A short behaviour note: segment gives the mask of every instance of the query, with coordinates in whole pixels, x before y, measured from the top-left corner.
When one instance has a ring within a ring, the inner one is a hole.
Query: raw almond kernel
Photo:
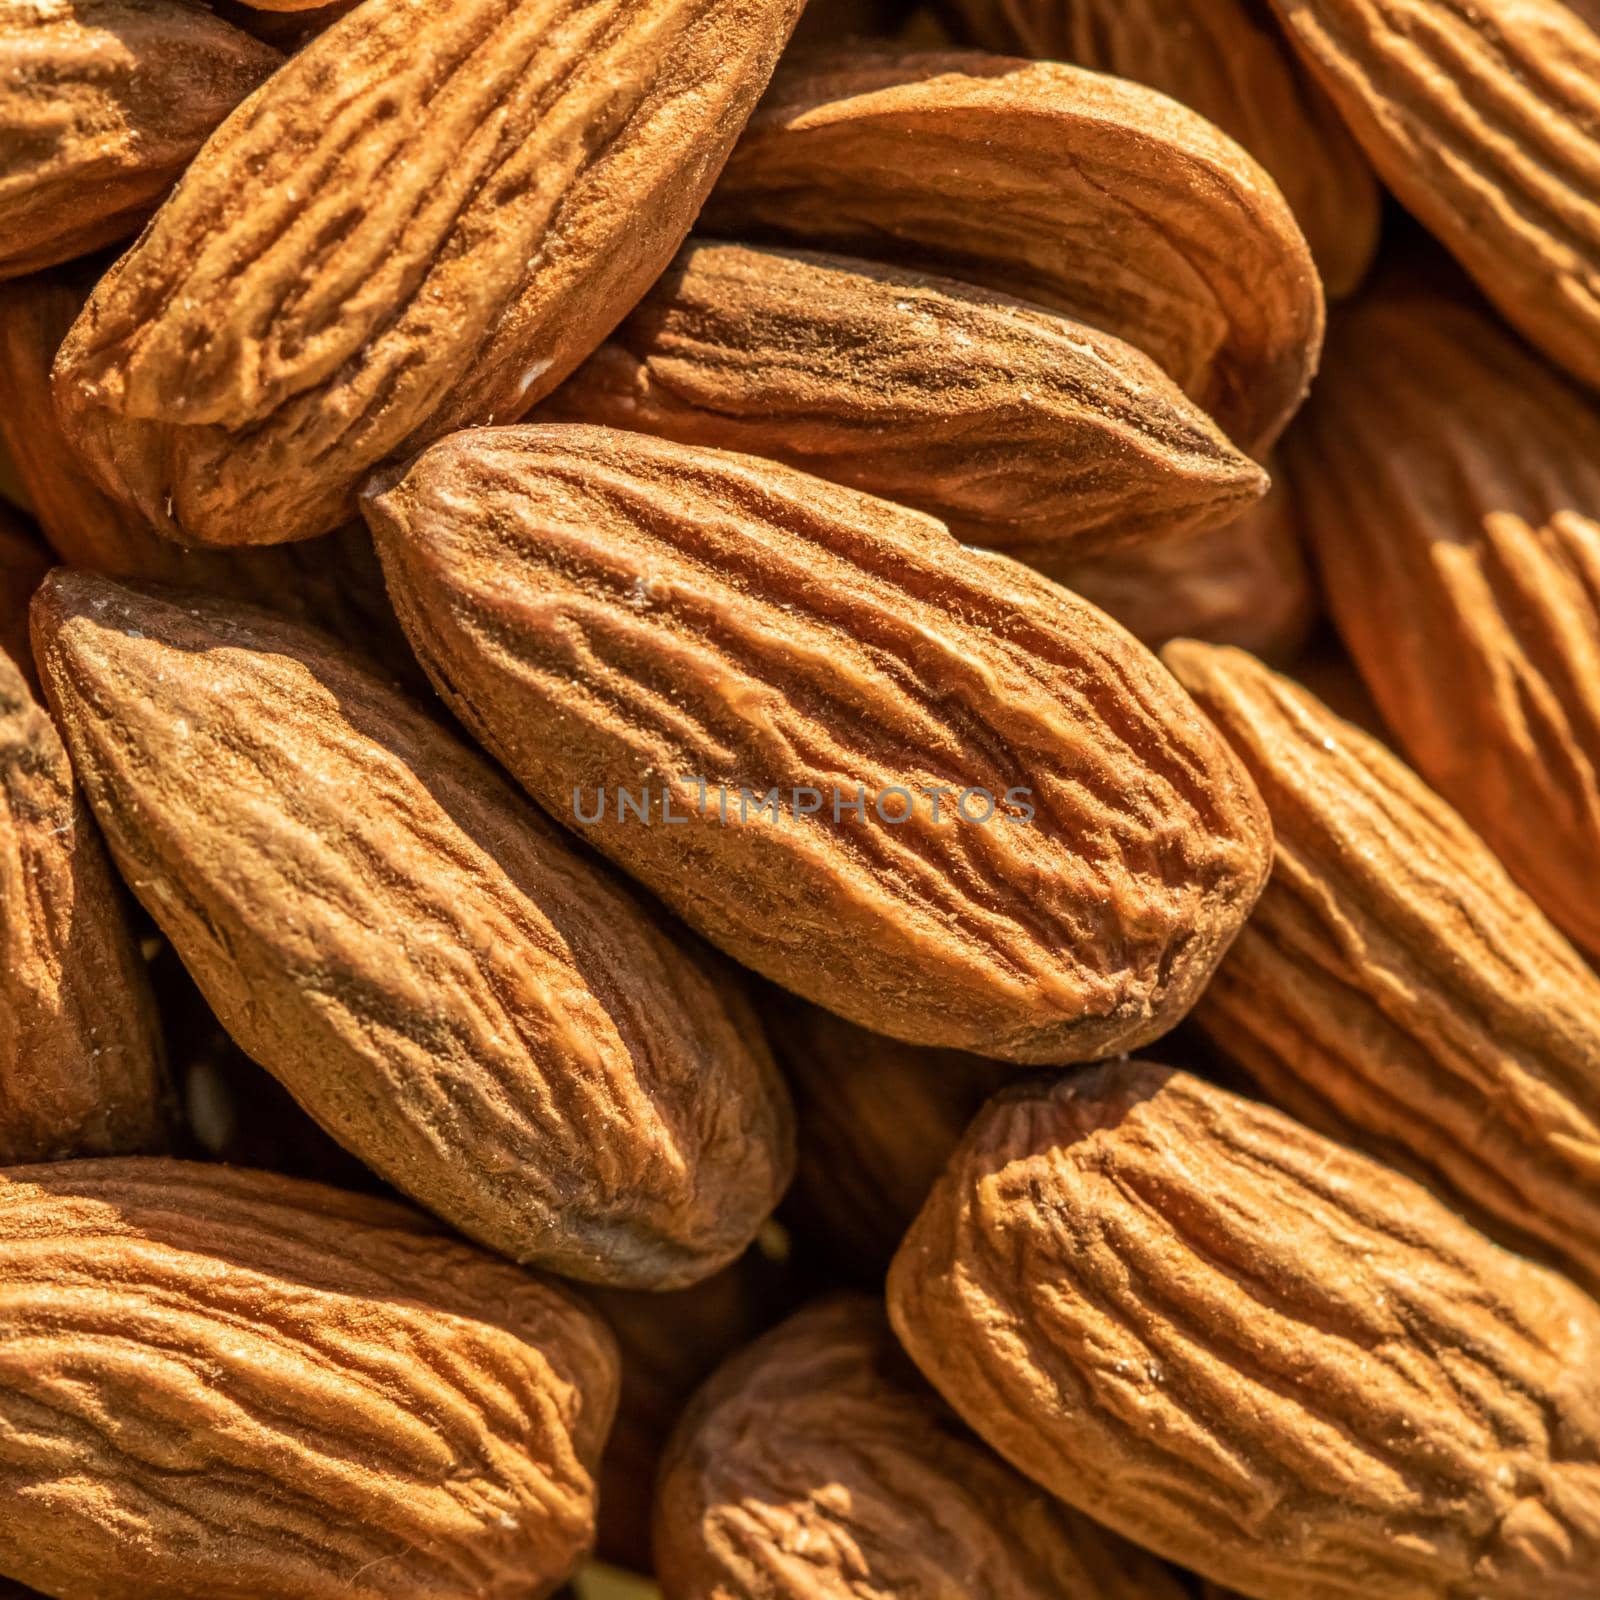
[[[817,248],[899,259],[1030,300],[1101,328],[1150,355],[1246,453],[1263,453],[1299,405],[1315,369],[1324,320],[1321,289],[1308,249],[1280,192],[1253,159],[1205,119],[1146,87],[1064,65],[965,52],[902,54],[862,50],[796,58],[781,69],[730,160],[705,213],[711,231],[776,236]]]
[[[1584,1600],[1600,1567],[1600,1308],[1557,1275],[1498,1249],[1414,1183],[1260,1105],[1183,1074],[1143,1063],[1122,1063],[1000,1094],[980,1116],[901,1248],[888,1279],[894,1328],[926,1375],[979,1435],[1040,1484],[1134,1540],[1260,1600],[1440,1600]]]
[[[537,800],[746,966],[878,1033],[1021,1061],[1077,1060],[1126,1048],[1169,1029],[1191,1005],[1258,894],[1271,850],[1262,807],[1231,755],[1149,653],[1093,608],[998,554],[961,547],[936,520],[770,462],[588,426],[469,431],[438,443],[366,501],[398,614],[441,694]]]
[[[35,651],[75,765],[120,867],[231,1033],[343,1146],[465,1233],[510,1255],[579,1277],[650,1288],[693,1282],[733,1258],[751,1238],[787,1183],[792,1157],[789,1107],[749,1008],[603,869],[590,863],[479,759],[326,637],[232,602],[135,591],[97,576],[57,571],[34,602]]]
[[[24,274],[135,234],[214,128],[282,62],[279,53],[196,5],[175,0],[0,0],[0,278]]]
[[[0,1441],[0,1567],[64,1600],[212,1600],[219,1595],[295,1596],[305,1600],[516,1600],[548,1594],[578,1563],[594,1537],[594,1472],[616,1399],[617,1353],[600,1319],[552,1286],[450,1237],[405,1207],[275,1175],[170,1161],[131,1159],[16,1168],[0,1176]]]
[[[800,1312],[721,1368],[696,1397],[670,1445],[657,1497],[655,1551],[664,1600],[852,1600],[859,1596],[980,1596],[987,1600],[1181,1600],[1184,1590],[1159,1562],[1046,1496],[996,1458],[955,1423],[897,1349],[878,1302],[854,1295],[821,1301]]]
[[[1507,320],[1545,354],[1590,385],[1600,385],[1600,214],[1592,200],[1600,184],[1600,16],[1591,0],[1271,0],[1294,42],[1326,88],[1390,190],[1449,248]]]
[[[1319,560],[1330,611],[1388,726],[1421,776],[1461,813],[1557,925],[1592,957],[1600,956],[1600,900],[1591,889],[1600,854],[1600,524],[1600,407],[1479,310],[1430,281],[1390,280],[1344,313],[1312,404],[1286,444],[1284,463],[1297,513]]]
[[[1379,238],[1380,196],[1370,167],[1333,106],[1300,64],[1265,0],[950,0],[970,36],[987,49],[1076,64],[1147,84],[1212,121],[1254,156],[1282,190],[1307,239],[1330,296],[1340,298],[1353,291],[1371,263]]]
[[[1242,653],[1181,641],[1164,651],[1164,660],[1244,761],[1272,813],[1276,853],[1270,883],[1198,1007],[1197,1020],[1216,1045],[1243,1065],[1275,1102],[1319,1130],[1396,1158],[1518,1244],[1530,1239],[1600,1289],[1600,982],[1462,821],[1379,742],[1331,714],[1306,692]]]
[[[165,1145],[173,1119],[156,1010],[144,966],[127,924],[122,893],[78,788],[59,736],[16,661],[0,652],[0,989],[0,1163],[151,1150]]]
[[[72,437],[106,488],[177,538],[204,544],[276,543],[329,531],[353,513],[356,488],[372,465],[467,423],[514,418],[532,406],[598,345],[674,255],[770,71],[802,0],[369,0],[310,42],[213,136],[137,245],[104,277],[56,361],[56,396]]]
[[[1003,548],[1024,543],[1075,551],[1170,538],[1230,521],[1266,491],[1267,480],[1147,357],[1123,342],[1037,307],[975,287],[848,258],[708,242],[691,244],[606,344],[541,408],[540,419],[591,422],[770,457],[939,516],[962,541]]]

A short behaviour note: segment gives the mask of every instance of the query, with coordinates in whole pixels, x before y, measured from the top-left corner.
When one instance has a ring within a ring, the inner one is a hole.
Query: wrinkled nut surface
[[[698,241],[689,246],[614,334],[543,407],[538,418],[596,423],[777,459],[940,517],[961,541],[1002,548],[1037,544],[1054,550],[1148,543],[1226,524],[1263,495],[1268,481],[1145,355],[1123,342],[1053,313],[977,287],[856,259]]]
[[[1600,384],[1600,216],[1591,200],[1600,182],[1600,16],[1591,0],[1271,0],[1278,15],[1391,191],[1449,248],[1510,323],[1554,361],[1591,385]]]
[[[278,52],[198,6],[175,0],[0,0],[0,278],[26,273],[117,241],[136,232],[215,127],[281,63]]]
[[[857,49],[788,61],[750,122],[707,206],[712,231],[775,234],[799,244],[919,264],[1062,311],[1119,337],[1156,360],[1241,449],[1258,456],[1269,446],[1303,398],[1315,367],[1322,333],[1323,294],[1305,242],[1278,188],[1244,151],[1203,118],[1145,87],[1053,62],[1037,63],[973,52],[901,54]]]
[[[463,424],[520,416],[599,343],[674,254],[785,41],[800,0],[556,0],[372,0],[311,41],[215,134],[139,242],[101,281],[57,360],[57,400],[74,441],[105,486],[174,536],[200,544],[275,543],[328,531],[352,514],[356,485],[376,462]]]
[[[1414,1183],[1268,1109],[1166,1068],[1130,1062],[1000,1094],[980,1115],[897,1255],[888,1284],[893,1325],[922,1370],[975,1430],[1036,1482],[1139,1542],[1261,1600],[1581,1600],[1600,1568],[1600,1308],[1556,1275],[1498,1249]]]
[[[1600,954],[1600,902],[1590,888],[1600,864],[1600,524],[1600,407],[1477,309],[1425,281],[1398,280],[1364,297],[1343,314],[1313,399],[1286,442],[1284,461],[1298,517],[1315,549],[1332,615],[1385,720],[1422,776],[1459,810],[1554,921],[1592,957]]]
[[[165,1143],[171,1116],[158,1019],[146,972],[126,922],[123,897],[54,726],[12,657],[0,653],[0,969],[0,1163],[155,1150]]]
[[[744,1247],[783,1190],[792,1161],[789,1105],[749,1009],[601,868],[591,864],[479,759],[326,637],[226,601],[138,592],[93,575],[57,571],[34,602],[35,653],[79,774],[120,868],[231,1033],[348,1150],[464,1232],[511,1256],[579,1277],[657,1288],[712,1273]]]
[[[64,1600],[198,1600],[264,1594],[350,1600],[429,1596],[514,1600],[548,1595],[582,1558],[594,1534],[594,1471],[616,1398],[616,1350],[600,1319],[537,1278],[453,1239],[405,1207],[279,1176],[169,1161],[131,1159],[15,1168],[0,1177],[0,1538],[0,1567]]]
[[[1302,68],[1264,0],[953,0],[953,6],[969,35],[986,49],[1068,62],[1144,83],[1210,119],[1256,158],[1281,188],[1300,225],[1331,297],[1352,293],[1372,260],[1379,238],[1380,197],[1372,171],[1331,103]]]
[[[935,520],[769,462],[598,428],[554,425],[464,432],[433,447],[365,501],[400,618],[437,686],[459,715],[541,803],[746,966],[878,1033],[1023,1061],[1068,1061],[1120,1050],[1164,1032],[1188,1009],[1259,892],[1270,850],[1264,812],[1233,758],[1156,661],[1099,612],[1000,555],[960,547]],[[650,794],[654,826],[623,808],[620,790]]]
[[[1519,1244],[1530,1237],[1591,1287],[1600,1286],[1600,982],[1454,812],[1377,741],[1329,713],[1307,692],[1243,654],[1179,641],[1162,658],[1244,761],[1272,816],[1276,852],[1270,883],[1199,1004],[1195,1017],[1214,1043],[1245,1066],[1274,1100],[1310,1126],[1397,1158]]]
[[[656,1508],[656,1568],[666,1600],[847,1600],[889,1593],[901,1600],[943,1600],[957,1595],[999,1600],[1180,1600],[1183,1590],[1158,1562],[1040,1492],[958,1427],[908,1365],[874,1300],[851,1296],[814,1303],[719,1369],[686,1411],[664,1461]]]

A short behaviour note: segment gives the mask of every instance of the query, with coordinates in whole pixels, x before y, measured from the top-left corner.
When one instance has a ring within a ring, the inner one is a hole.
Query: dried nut
[[[1000,1094],[980,1116],[898,1254],[889,1278],[891,1318],[914,1359],[966,1421],[1014,1464],[1057,1495],[1147,1546],[1262,1600],[1583,1600],[1600,1568],[1600,1308],[1559,1277],[1494,1247],[1417,1185],[1259,1105],[1167,1068],[1131,1062]]]
[[[1093,608],[998,554],[960,547],[935,520],[769,462],[592,427],[552,425],[461,433],[434,446],[366,502],[398,613],[442,695],[534,796],[746,966],[878,1033],[1023,1061],[1058,1061],[1118,1051],[1165,1031],[1189,1008],[1258,894],[1270,853],[1264,811],[1230,754],[1152,657]],[[619,791],[650,794],[650,823],[624,809]]]
[[[1591,886],[1600,865],[1600,610],[1600,408],[1484,315],[1426,283],[1395,283],[1348,309],[1313,402],[1285,449],[1285,463],[1298,518],[1316,549],[1332,614],[1385,719],[1416,769],[1462,814],[1562,930],[1592,956],[1600,956],[1600,903]]]
[[[195,5],[173,0],[0,0],[0,278],[26,273],[112,243],[136,232],[215,127],[281,63],[280,53]]]
[[[539,418],[599,423],[775,458],[940,517],[963,542],[1077,551],[1173,537],[1229,522],[1267,490],[1267,475],[1235,449],[1148,357],[1121,341],[1040,308],[980,288],[848,258],[714,243],[692,244],[616,332],[542,408]]]
[[[1396,1159],[1519,1245],[1531,1240],[1600,1289],[1600,981],[1510,878],[1481,840],[1380,743],[1329,713],[1303,690],[1243,654],[1180,641],[1163,658],[1244,761],[1272,813],[1276,856],[1268,887],[1200,1003],[1196,1018],[1215,1044],[1249,1070],[1271,1098],[1312,1127]]]
[[[844,1600],[891,1594],[899,1600],[939,1600],[956,1595],[993,1600],[1181,1600],[1183,1590],[1160,1563],[1044,1495],[959,1428],[899,1352],[876,1301],[842,1296],[807,1307],[719,1370],[696,1398],[668,1449],[656,1506],[656,1560],[666,1600]]]
[[[1272,0],[1275,10],[1389,188],[1451,250],[1509,322],[1554,360],[1591,385],[1600,384],[1600,218],[1591,200],[1600,182],[1600,17],[1590,0]]]
[[[993,1092],[1016,1077],[1016,1068],[964,1052],[909,1045],[869,1032],[805,1002],[786,998],[769,1001],[762,1018],[795,1099],[799,1131],[796,1179],[784,1209],[800,1234],[813,1241],[829,1264],[876,1283],[975,1113]]]
[[[1315,368],[1322,332],[1322,292],[1306,245],[1278,188],[1245,152],[1203,118],[1145,87],[1064,65],[962,52],[915,54],[857,51],[803,58],[782,68],[730,160],[705,214],[713,231],[774,234],[811,246],[910,261],[1057,309],[1117,336],[1153,357],[1243,451],[1261,455],[1299,405]]]
[[[274,1175],[170,1161],[130,1159],[18,1168],[0,1178],[0,1500],[0,1568],[65,1600],[211,1600],[223,1594],[274,1600],[530,1599],[548,1594],[578,1563],[594,1535],[594,1470],[616,1398],[617,1353],[601,1321],[551,1286],[447,1236],[404,1207]]]
[[[325,637],[235,603],[140,593],[93,575],[57,571],[34,602],[35,653],[75,764],[120,867],[232,1034],[343,1146],[464,1232],[514,1257],[587,1279],[650,1287],[690,1283],[735,1257],[782,1192],[792,1159],[788,1104],[749,1012],[623,888],[586,860],[475,756]]]
[[[157,1015],[143,964],[126,923],[122,893],[76,784],[59,736],[12,656],[0,652],[0,942],[5,958],[0,970],[0,1163],[158,1149],[169,1133],[171,1114]]]
[[[57,359],[57,400],[74,441],[106,487],[176,537],[207,544],[275,543],[329,531],[353,513],[356,487],[373,464],[466,423],[520,416],[591,352],[672,258],[768,75],[802,0],[557,0],[386,0],[357,8],[302,49],[208,143],[137,245],[103,278]]]
[[[1238,646],[1273,662],[1297,662],[1320,611],[1307,556],[1283,481],[1275,478],[1267,497],[1228,525],[1177,539],[1084,557],[1032,548],[1010,551],[1112,616],[1153,650],[1179,636]]]
[[[1343,297],[1354,290],[1370,264],[1379,239],[1380,195],[1370,167],[1331,103],[1302,68],[1264,0],[948,0],[975,41],[987,49],[1073,63],[1147,84],[1209,119],[1251,153],[1281,188],[1301,227],[1331,297]]]

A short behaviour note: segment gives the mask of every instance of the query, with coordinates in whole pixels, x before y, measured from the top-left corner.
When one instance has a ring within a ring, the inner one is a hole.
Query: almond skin
[[[1458,259],[1507,320],[1551,359],[1590,385],[1600,385],[1600,217],[1591,200],[1600,184],[1600,18],[1590,0],[1271,0],[1283,24],[1389,188]]]
[[[878,1033],[1023,1061],[1067,1060],[1116,1051],[1165,1031],[1187,1010],[1257,895],[1270,849],[1261,805],[1232,758],[1149,654],[1097,611],[1002,556],[959,546],[935,520],[769,462],[592,427],[554,425],[464,432],[433,447],[366,502],[400,619],[446,701],[536,799],[746,966]],[[618,790],[653,790],[653,826],[623,811]],[[778,816],[737,815],[743,789],[755,804],[776,788]],[[833,811],[832,789],[863,812]]]
[[[854,1296],[826,1300],[800,1312],[721,1368],[698,1395],[677,1430],[665,1460],[656,1506],[656,1564],[665,1600],[848,1600],[891,1593],[899,1600],[944,1600],[957,1595],[1002,1600],[1181,1600],[1183,1588],[1158,1562],[1041,1493],[957,1426],[898,1350],[877,1302]]]
[[[1267,480],[1145,355],[1122,342],[1040,308],[972,286],[845,257],[699,241],[690,245],[613,335],[541,409],[539,420],[590,422],[776,459],[938,516],[961,541],[999,548],[1029,545],[1076,551],[1165,540],[1230,522],[1265,492]]]
[[[82,781],[124,876],[169,938],[225,1027],[343,1146],[464,1232],[511,1256],[585,1279],[662,1288],[703,1278],[739,1253],[777,1200],[792,1164],[789,1106],[748,1007],[621,886],[585,858],[474,755],[327,637],[230,602],[135,591],[94,575],[57,571],[34,602],[35,654]]]
[[[0,1243],[6,1262],[0,1309],[0,1567],[64,1600],[380,1600],[429,1596],[508,1600],[549,1595],[577,1564],[594,1538],[594,1472],[617,1395],[617,1352],[600,1319],[549,1285],[448,1236],[407,1208],[284,1177],[180,1162],[135,1159],[15,1168],[0,1177]]]
[[[1276,853],[1270,883],[1202,1000],[1195,1017],[1213,1042],[1245,1067],[1274,1101],[1313,1127],[1400,1161],[1516,1244],[1531,1239],[1593,1290],[1600,1287],[1600,982],[1461,819],[1376,740],[1328,712],[1313,696],[1243,653],[1181,641],[1162,657],[1243,760],[1272,812]]]
[[[1527,350],[1475,304],[1428,277],[1395,276],[1343,312],[1313,401],[1287,441],[1283,458],[1296,513],[1315,551],[1332,615],[1380,710],[1411,763],[1484,839],[1557,925],[1592,958],[1600,955],[1600,903],[1589,886],[1600,865],[1600,410],[1594,401]]]
[[[1583,1600],[1600,1562],[1600,1308],[1557,1275],[1501,1251],[1414,1183],[1268,1109],[1165,1067],[1122,1062],[998,1095],[977,1121],[901,1248],[888,1279],[893,1325],[919,1366],[970,1425],[1028,1476],[1120,1532],[1258,1600]]]
[[[56,399],[75,443],[105,487],[175,538],[206,544],[276,543],[329,531],[353,514],[356,487],[372,465],[467,423],[514,418],[534,405],[601,341],[675,253],[785,41],[801,0],[377,0],[360,6],[305,46],[213,136],[137,245],[103,278],[57,360]]]
[[[213,130],[283,60],[277,51],[195,5],[172,0],[0,0],[0,278],[19,276],[135,234]]]
[[[1148,88],[1069,66],[968,52],[902,53],[856,49],[786,61],[731,158],[705,213],[710,230],[749,238],[770,235],[815,248],[899,260],[1029,300],[1091,324],[1144,351],[1247,453],[1260,457],[1298,407],[1315,369],[1324,320],[1321,288],[1306,244],[1277,186],[1247,153],[1201,117]]]

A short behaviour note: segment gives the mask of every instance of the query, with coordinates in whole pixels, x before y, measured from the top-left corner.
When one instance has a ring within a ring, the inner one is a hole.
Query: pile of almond
[[[530,0],[0,0],[0,1596],[152,1600],[1598,1600],[1600,1580],[1600,0],[931,0]]]

